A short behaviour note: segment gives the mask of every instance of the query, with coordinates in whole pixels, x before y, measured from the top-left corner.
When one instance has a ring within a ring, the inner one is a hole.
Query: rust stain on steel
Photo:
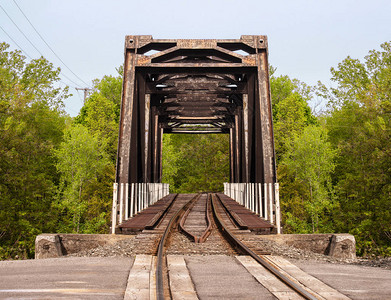
[[[182,40],[178,40],[177,44],[179,48],[188,49],[205,49],[209,48],[213,49],[213,48],[217,47],[217,41],[215,40],[195,39],[185,39],[187,40],[180,39]]]

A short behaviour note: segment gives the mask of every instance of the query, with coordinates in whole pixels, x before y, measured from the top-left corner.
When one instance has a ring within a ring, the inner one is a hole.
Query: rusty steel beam
[[[150,36],[125,36],[125,54],[124,75],[121,106],[116,181],[120,183],[159,182],[161,178],[162,133],[230,133],[230,178],[232,182],[249,182],[270,183],[276,181],[274,142],[267,56],[268,52],[267,36],[258,36],[243,36],[239,39],[222,40],[218,39],[154,39]],[[156,51],[149,56],[151,50]]]

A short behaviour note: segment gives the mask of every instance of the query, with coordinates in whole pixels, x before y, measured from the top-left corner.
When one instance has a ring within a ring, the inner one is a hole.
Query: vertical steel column
[[[158,162],[159,162],[158,170],[159,174],[159,178],[157,182],[161,182],[162,174],[162,168],[163,168],[162,164],[162,160],[163,152],[162,154],[163,148],[163,128],[160,128],[160,134],[158,138],[159,142],[159,151],[160,153]]]
[[[257,83],[260,105],[261,128],[262,136],[262,144],[264,183],[272,183],[276,182],[275,165],[274,142],[272,118],[272,110],[270,94],[268,67],[267,48],[264,47],[267,42],[265,38],[259,38],[261,39],[253,41],[259,46],[256,48],[257,54],[257,73],[258,71]]]
[[[229,139],[230,137],[229,150],[230,168],[230,181],[231,183],[235,182],[235,171],[234,166],[235,162],[234,145],[234,132],[233,128],[230,128],[229,131]]]
[[[260,167],[262,167],[262,165],[257,164],[257,160],[256,157],[260,151],[256,147],[256,138],[262,138],[257,136],[257,132],[259,131],[259,127],[256,126],[256,116],[257,118],[255,103],[256,105],[255,96],[255,89],[256,91],[255,82],[255,73],[247,73],[248,80],[247,87],[247,111],[248,127],[247,131],[248,140],[247,144],[248,152],[248,169],[247,174],[248,182],[262,182],[256,179],[255,170]]]
[[[143,168],[143,161],[142,159],[143,155],[142,153],[143,145],[141,145],[141,140],[143,140],[141,131],[144,132],[144,125],[143,121],[144,116],[140,115],[144,112],[144,103],[140,103],[140,93],[142,94],[142,98],[144,98],[143,89],[142,87],[143,83],[143,78],[138,74],[136,75],[135,90],[135,95],[133,103],[133,114],[131,120],[132,125],[130,135],[130,144],[128,149],[129,153],[129,174],[128,183],[135,183],[140,182],[142,174]],[[142,113],[140,111],[142,108]],[[141,101],[144,102],[144,99]]]
[[[161,148],[160,141],[160,133],[158,117],[156,106],[152,108],[153,128],[153,138],[154,142],[153,147],[153,162],[152,181],[156,183],[161,181],[160,180],[160,171],[158,168],[160,160],[159,156],[160,154],[160,146]]]
[[[148,142],[145,135],[146,124],[150,122],[146,122],[149,121],[149,115],[146,114],[146,108],[147,102],[150,98],[146,93],[145,79],[145,75],[137,71],[136,75],[138,91],[137,93],[138,99],[138,108],[139,120],[137,128],[138,130],[137,141],[136,141],[138,148],[138,166],[139,164],[138,173],[138,182],[148,182],[147,173],[146,162],[148,158],[148,153],[145,152]]]
[[[144,116],[144,165],[143,172],[144,178],[144,182],[146,183],[151,181],[151,165],[150,167],[151,161],[150,153],[151,151],[151,146],[150,129],[151,131],[150,124],[150,109],[151,95],[149,94],[145,94]]]
[[[134,112],[135,92],[135,75],[136,55],[135,50],[139,41],[127,37],[125,40],[125,57],[123,81],[120,119],[121,119],[119,131],[116,176],[116,182],[129,182],[129,169],[130,167],[129,154],[132,130],[132,124]]]
[[[243,173],[243,178],[242,182],[244,182],[248,183],[249,181],[249,150],[250,152],[249,145],[249,138],[248,134],[249,128],[249,113],[248,100],[248,96],[247,94],[243,94],[243,119],[242,117],[243,123],[243,131],[242,131],[244,142],[244,161],[241,163],[244,163]]]
[[[240,136],[240,130],[239,115],[237,114],[235,114],[235,147],[234,151],[235,157],[235,170],[234,168],[235,176],[235,183],[239,183],[240,181],[240,139],[239,134]]]

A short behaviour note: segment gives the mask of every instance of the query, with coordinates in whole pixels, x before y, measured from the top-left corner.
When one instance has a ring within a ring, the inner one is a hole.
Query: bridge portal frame
[[[230,133],[230,182],[276,183],[276,172],[272,113],[269,81],[268,48],[267,36],[262,35],[243,36],[239,39],[154,39],[148,35],[134,36],[128,35],[125,39],[125,56],[116,175],[116,182],[122,184],[160,182],[162,171],[162,133],[211,133],[215,132]]]

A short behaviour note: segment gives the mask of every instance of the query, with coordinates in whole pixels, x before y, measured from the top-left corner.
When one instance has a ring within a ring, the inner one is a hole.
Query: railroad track
[[[254,251],[250,245],[250,247],[247,245],[237,237],[238,233],[236,234],[229,229],[228,226],[224,220],[222,215],[217,208],[220,206],[220,212],[222,209],[222,203],[217,195],[212,195],[212,206],[216,222],[226,238],[227,238],[234,247],[244,255],[250,256],[269,271],[274,275],[280,280],[300,295],[305,299],[314,300],[319,299],[313,294],[305,289],[294,281],[278,270],[275,266],[271,264],[269,260],[264,257],[264,253],[260,255],[258,248]]]
[[[156,277],[156,293],[157,299],[161,299],[161,300],[165,299],[164,278],[163,270],[165,266],[164,265],[164,249],[168,236],[173,228],[177,223],[179,218],[195,201],[199,199],[200,195],[197,195],[189,200],[181,202],[178,206],[179,207],[176,212],[173,210],[171,218],[165,218],[168,222],[165,230],[159,243],[157,254]]]
[[[201,243],[205,242],[208,237],[211,233],[212,225],[209,206],[211,194],[200,194],[198,197],[186,211],[183,215],[179,223],[179,230],[187,236],[196,243]]]
[[[269,259],[268,253],[256,247],[252,240],[253,235],[249,230],[241,229],[233,219],[228,210],[216,194],[199,194],[186,199],[177,199],[181,201],[173,204],[173,207],[164,219],[165,221],[160,224],[160,227],[164,226],[165,228],[159,243],[157,254],[156,275],[156,295],[158,300],[167,299],[171,297],[165,257],[165,253],[170,235],[178,230],[182,232],[193,242],[198,243],[207,239],[201,238],[209,235],[212,230],[219,230],[235,251],[240,254],[252,257],[258,263],[266,269],[296,293],[300,299],[326,299],[303,285],[280,269],[279,265],[275,260]]]

